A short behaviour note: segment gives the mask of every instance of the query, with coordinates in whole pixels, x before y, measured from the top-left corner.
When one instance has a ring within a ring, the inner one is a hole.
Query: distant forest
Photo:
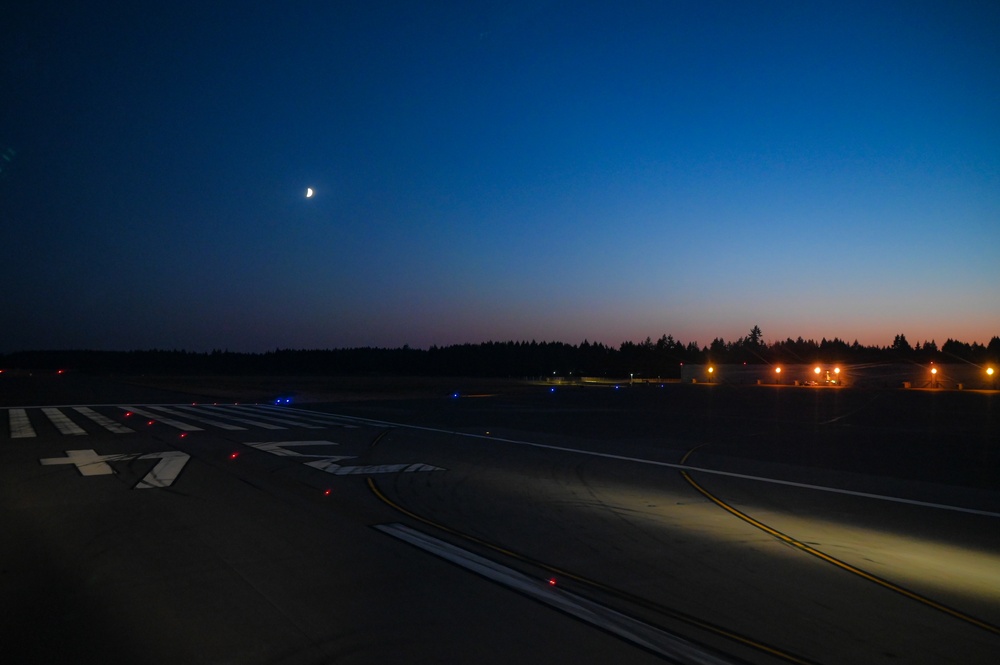
[[[101,351],[77,350],[55,351],[24,351],[0,356],[0,369],[65,370],[104,373],[276,375],[391,375],[513,377],[568,376],[678,378],[683,364],[788,364],[820,362],[849,364],[872,363],[996,363],[1000,358],[1000,337],[994,336],[987,346],[948,339],[939,348],[934,340],[911,344],[902,333],[888,347],[862,346],[856,341],[799,339],[764,343],[760,328],[755,325],[748,335],[730,343],[718,337],[705,347],[695,342],[684,343],[666,334],[656,341],[624,342],[617,348],[587,341],[574,345],[558,342],[490,342],[415,349],[405,346],[401,348],[361,348],[314,350],[279,349],[258,353],[244,353],[219,350],[196,352],[177,350]]]

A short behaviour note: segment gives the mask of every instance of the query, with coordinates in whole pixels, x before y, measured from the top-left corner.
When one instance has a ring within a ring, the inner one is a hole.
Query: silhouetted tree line
[[[219,350],[204,353],[179,350],[96,351],[87,350],[25,351],[0,356],[0,368],[47,370],[70,369],[77,371],[112,373],[269,375],[279,374],[342,375],[492,376],[497,377],[579,376],[657,378],[678,378],[684,363],[788,364],[822,362],[832,363],[967,362],[981,364],[1000,361],[1000,337],[994,336],[986,346],[949,339],[939,347],[934,340],[920,341],[913,345],[900,333],[885,347],[848,343],[838,338],[817,340],[797,338],[765,343],[760,328],[755,325],[747,336],[728,342],[718,337],[705,347],[693,342],[684,343],[668,335],[639,342],[624,342],[617,348],[585,340],[577,346],[559,342],[487,342],[420,349],[371,347],[318,350],[279,349],[260,353],[243,353]]]

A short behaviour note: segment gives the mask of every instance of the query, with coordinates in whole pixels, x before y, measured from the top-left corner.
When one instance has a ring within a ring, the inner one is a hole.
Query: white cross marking
[[[69,450],[66,457],[58,458],[44,458],[39,460],[42,465],[74,464],[82,476],[113,475],[116,471],[106,462],[119,461],[129,461],[137,459],[155,459],[159,460],[152,470],[136,485],[134,489],[163,488],[170,486],[190,458],[188,454],[177,451],[169,451],[144,454],[124,454],[98,455],[94,449],[85,450]]]
[[[109,460],[113,461],[121,459],[122,455],[97,455],[95,450],[90,449],[85,450],[66,450],[67,457],[59,458],[45,458],[39,460],[42,465],[74,464],[83,476],[103,475],[111,475],[116,472],[105,462]]]

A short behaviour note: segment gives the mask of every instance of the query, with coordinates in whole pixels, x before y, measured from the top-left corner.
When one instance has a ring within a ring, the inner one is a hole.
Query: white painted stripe
[[[583,597],[561,589],[468,551],[427,535],[401,524],[375,525],[378,530],[559,610],[661,656],[678,662],[701,665],[731,665],[735,662],[702,646]]]
[[[246,428],[192,414],[186,413],[176,409],[160,406],[150,406],[149,408],[169,415],[173,415],[208,424],[227,430],[246,430]]]
[[[342,416],[303,409],[294,409],[291,407],[284,407],[272,405],[258,405],[258,408],[279,412],[285,411],[294,413],[302,417],[307,417],[311,422],[315,422],[327,425],[335,425],[346,428],[357,428],[358,425],[345,422]]]
[[[139,456],[139,459],[152,459],[156,458],[160,460],[148,474],[136,485],[134,489],[164,488],[171,485],[190,458],[188,454],[177,451],[166,451],[168,452],[152,453]]]
[[[319,460],[312,462],[308,462],[304,464],[337,476],[352,475],[361,475],[387,473],[406,473],[422,471],[442,471],[446,469],[421,463],[410,463],[362,466],[342,466],[334,463],[340,459],[347,459],[331,457],[325,460]]]
[[[66,415],[57,409],[47,407],[42,410],[48,418],[57,428],[61,434],[68,435],[87,435],[86,431],[78,425],[70,420]]]
[[[132,406],[120,406],[121,410],[130,411],[134,413],[154,420],[158,423],[160,423],[186,431],[203,431],[202,428],[186,423],[163,417],[159,414]]]
[[[320,458],[325,459],[335,459],[326,453],[317,455],[301,453],[287,447],[314,446],[328,447],[333,446],[340,446],[335,442],[324,440],[317,440],[315,441],[289,441],[267,442],[245,442],[245,444],[259,450],[279,456]],[[348,456],[346,457],[335,457],[339,460],[351,458],[355,456]]]
[[[236,405],[224,407],[228,410],[234,410],[241,413],[249,413],[258,418],[262,418],[267,421],[301,428],[314,429],[322,429],[322,426],[313,425],[307,422],[300,420],[296,420],[276,416],[254,406]]]
[[[10,422],[9,421],[11,438],[27,438],[36,437],[36,433],[30,423],[25,409],[12,408],[8,410]]]
[[[523,446],[532,447],[595,457],[664,467],[679,470],[729,477],[845,495],[876,500],[944,510],[990,517],[1000,518],[1000,512],[981,510],[951,505],[856,491],[826,486],[809,484],[693,466],[572,448],[485,435],[475,434],[421,426],[347,416],[359,422],[366,422],[384,427],[394,427],[433,432]]]
[[[221,407],[204,405],[196,407],[181,407],[187,410],[204,409],[209,410],[230,420],[271,430],[283,430],[287,428],[269,423],[239,417],[231,414]]]
[[[432,431],[451,433],[450,431],[432,428],[422,428],[422,427],[362,417],[342,414],[328,414],[345,422],[369,426],[392,427],[398,427],[414,429],[424,429]],[[301,409],[291,409],[289,410],[304,411]]]
[[[118,434],[132,433],[133,430],[85,406],[72,407],[78,412],[109,431]]]
[[[682,465],[674,465],[680,469],[762,482],[813,490],[897,503],[991,517],[1000,518],[1000,512],[988,511],[938,503],[843,489],[831,487],[742,474],[698,467],[689,467]]]

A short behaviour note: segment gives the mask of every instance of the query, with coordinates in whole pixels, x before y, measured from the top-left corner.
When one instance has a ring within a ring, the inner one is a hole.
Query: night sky
[[[759,324],[766,342],[800,336],[888,346],[899,332],[910,340],[986,342],[1000,330],[1000,2],[939,2],[384,2],[202,2],[21,2],[0,16],[0,352],[50,348],[234,350],[444,345],[495,340],[621,343],[670,334],[684,342],[739,338]]]

